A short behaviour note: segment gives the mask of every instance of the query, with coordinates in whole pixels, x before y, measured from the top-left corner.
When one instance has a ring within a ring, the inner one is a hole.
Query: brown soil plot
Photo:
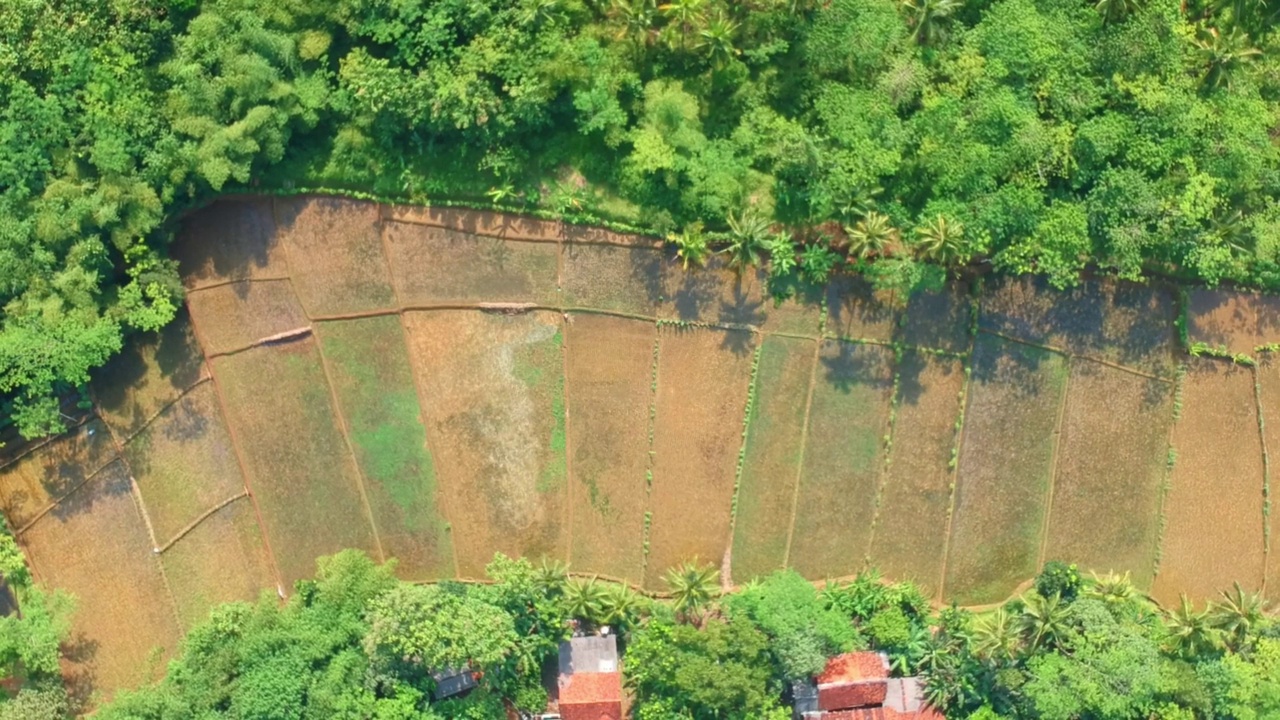
[[[114,358],[94,376],[93,393],[100,416],[122,438],[130,437],[189,388],[207,377],[203,356],[192,331],[186,309],[182,308],[173,322],[157,333],[147,333],[128,341],[122,353]]]
[[[1163,603],[1176,602],[1181,592],[1196,600],[1212,599],[1237,580],[1248,589],[1260,589],[1264,572],[1262,447],[1259,435],[1253,371],[1225,361],[1191,358],[1183,388],[1183,411],[1173,430],[1173,444],[1177,455],[1164,508],[1166,524],[1160,563],[1152,594]]]
[[[824,319],[824,308],[823,304],[824,292],[822,288],[808,287],[795,288],[792,297],[779,301],[770,296],[766,283],[764,293],[764,302],[760,312],[764,320],[758,325],[764,332],[817,337]]]
[[[652,589],[666,589],[660,578],[669,569],[692,559],[719,566],[730,540],[730,516],[737,454],[740,448],[743,415],[747,397],[755,338],[747,332],[680,329],[668,327],[661,329],[654,448],[655,453],[651,507],[650,545],[645,584]]]
[[[564,303],[566,307],[596,309],[656,318],[666,296],[664,276],[679,272],[679,267],[660,247],[640,246],[627,247],[611,245],[570,243],[565,246],[563,275]]]
[[[456,208],[391,205],[385,207],[384,213],[387,219],[400,222],[432,226],[474,235],[481,235],[506,239],[536,241],[554,243],[559,239],[562,223],[520,215]]]
[[[937,593],[946,549],[947,516],[951,500],[952,469],[948,466],[956,439],[955,425],[960,409],[960,393],[965,381],[961,360],[907,351],[903,357],[899,370],[899,398],[890,463],[883,485],[882,498],[871,546],[871,564],[893,579],[914,581],[932,593]]]
[[[260,347],[212,361],[213,372],[225,399],[229,424],[243,454],[250,487],[258,503],[273,552],[286,585],[314,575],[316,557],[348,548],[361,549],[376,557],[375,545],[351,456],[339,428],[314,338],[309,337],[278,345]]]
[[[135,477],[143,503],[159,543],[166,543],[183,528],[226,499],[244,491],[244,482],[212,383],[205,383],[168,408],[126,446],[125,456]]]
[[[266,338],[309,326],[309,322],[288,281],[238,283],[192,292],[187,300],[194,327],[206,354],[211,355],[241,350]]]
[[[108,429],[100,421],[94,420],[72,430],[65,436],[54,439],[34,450],[0,471],[0,489],[5,515],[11,529],[20,530],[56,501],[74,490],[94,473],[117,457]]]
[[[334,198],[309,197],[305,198],[281,198],[276,201],[276,215],[280,241],[286,249],[294,287],[301,302],[311,316],[333,315],[391,308],[395,304],[380,234],[380,212],[377,204]]]
[[[640,582],[643,568],[642,548],[648,462],[648,429],[651,394],[652,349],[656,338],[654,323],[593,314],[572,314],[566,327],[566,374],[571,483],[572,541],[570,559],[572,569]]]
[[[210,610],[218,604],[234,601],[253,601],[264,591],[275,593],[275,582],[251,502],[248,498],[241,498],[213,513],[163,553],[161,560],[177,602],[179,615],[184,627],[189,629],[206,618]]]
[[[234,280],[282,279],[289,277],[283,249],[276,238],[271,198],[229,198],[218,201],[185,217],[171,253],[179,262],[179,270],[185,286],[194,289]]]
[[[40,580],[46,586],[71,592],[78,598],[68,649],[68,680],[74,692],[98,691],[110,696],[115,690],[141,684],[149,667],[162,672],[164,658],[175,650],[180,634],[172,601],[166,586],[145,525],[131,491],[131,484],[123,463],[116,461],[63,501],[19,538]],[[154,647],[163,650],[157,659],[152,656]]]
[[[892,391],[893,352],[885,347],[828,340],[823,343],[814,383],[789,561],[789,565],[810,579],[834,578],[854,574],[863,568],[868,552],[877,491],[881,481]]]
[[[1054,444],[1069,365],[1063,355],[983,335],[977,341],[957,475],[956,495],[944,589],[945,599],[963,604],[981,604],[1005,600],[1021,582],[1038,572],[1039,556],[1048,508],[1048,493],[1053,473]]]
[[[1073,362],[1063,424],[1045,556],[1046,560],[1062,560],[1099,573],[1130,572],[1135,582],[1145,588],[1153,576],[1159,520],[1160,487],[1166,474],[1169,429],[1172,422],[1174,386],[1087,361]]]
[[[450,519],[460,576],[478,579],[496,551],[515,556],[565,558],[567,542],[563,527],[566,499],[562,339],[559,313],[535,312],[509,316],[466,310],[410,312],[405,315],[411,357],[422,396],[424,418],[442,488],[444,513]]]
[[[421,307],[477,304],[483,302],[524,302],[557,307],[560,303],[557,285],[558,248],[555,244],[511,241],[434,227],[391,222],[384,229],[394,279],[401,302],[407,307]]]
[[[373,517],[386,555],[399,559],[399,576],[417,581],[453,577],[455,570],[447,523],[441,513],[438,481],[427,442],[400,317],[384,316],[318,324],[317,329],[343,417],[362,474]]]
[[[756,577],[784,567],[800,464],[807,398],[814,367],[815,342],[775,336],[766,338],[762,345],[755,385],[755,401],[750,415],[734,525],[733,567],[735,583]]]
[[[1203,343],[1216,348],[1225,348],[1228,352],[1254,355],[1257,347],[1280,341],[1280,296],[1226,290],[1194,289],[1189,292],[1187,320],[1188,342]]]
[[[1107,280],[1086,280],[1080,286],[1063,291],[1052,289],[1042,277],[1003,278],[990,283],[983,293],[979,323],[982,329],[1017,339],[1050,346],[1072,354],[1103,360],[1162,377],[1172,378],[1176,369],[1176,307],[1172,293],[1162,287]]]

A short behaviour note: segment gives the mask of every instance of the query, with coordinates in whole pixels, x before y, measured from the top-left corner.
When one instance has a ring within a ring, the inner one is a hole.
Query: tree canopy
[[[0,416],[30,437],[61,428],[57,397],[73,396],[131,333],[154,330],[172,318],[183,294],[169,248],[172,212],[223,192],[321,186],[419,202],[444,200],[550,211],[580,220],[609,219],[674,236],[689,266],[723,242],[740,263],[767,262],[777,293],[844,269],[866,272],[877,285],[908,290],[936,285],[942,273],[980,259],[1008,272],[1041,272],[1059,287],[1073,284],[1087,267],[1135,280],[1150,271],[1271,288],[1280,287],[1280,215],[1276,132],[1280,71],[1275,11],[1266,2],[1183,0],[678,0],[403,0],[15,0],[0,8]]]

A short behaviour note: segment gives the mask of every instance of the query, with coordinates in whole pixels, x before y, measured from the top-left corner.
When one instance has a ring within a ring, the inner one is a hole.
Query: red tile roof
[[[823,710],[842,710],[882,705],[886,699],[888,674],[887,664],[881,654],[870,652],[860,652],[840,655],[831,659],[817,681],[819,708]],[[868,718],[860,720],[881,720]]]
[[[622,686],[620,673],[579,673],[561,676],[559,682],[559,710],[562,720],[622,720]]]
[[[885,679],[889,676],[887,664],[882,656],[875,652],[853,652],[836,656],[829,660],[824,671],[815,679],[818,685],[855,682],[866,680]]]

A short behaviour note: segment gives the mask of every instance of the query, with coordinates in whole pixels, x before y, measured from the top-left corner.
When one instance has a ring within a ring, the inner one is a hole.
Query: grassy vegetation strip
[[[398,558],[401,575],[417,581],[453,577],[454,573],[450,535],[440,507],[442,493],[433,458],[428,447],[404,331],[397,316],[318,323],[317,330],[342,415],[360,471],[373,518],[386,555]]]
[[[1264,533],[1267,569],[1265,581],[1269,596],[1275,596],[1280,587],[1280,554],[1273,545],[1276,536],[1273,488],[1271,484],[1271,451],[1280,448],[1280,358],[1270,353],[1263,355],[1255,371],[1255,387],[1259,427],[1262,434],[1265,479],[1263,505],[1265,518]]]
[[[653,323],[602,315],[570,313],[566,328],[565,355],[569,429],[572,534],[570,542],[570,565],[574,570],[624,578],[637,583],[643,578],[644,519],[648,492],[650,413],[653,395],[651,386],[655,332]]]
[[[1261,524],[1263,500],[1261,490],[1263,479],[1261,442],[1257,430],[1257,414],[1253,370],[1216,359],[1192,358],[1183,388],[1184,407],[1173,431],[1177,460],[1172,473],[1172,487],[1164,508],[1168,520],[1159,570],[1152,592],[1160,602],[1176,602],[1180,592],[1193,597],[1210,597],[1236,580],[1254,590],[1262,585],[1264,573],[1264,533]]]
[[[823,342],[813,391],[789,564],[807,577],[815,578],[848,575],[861,569],[868,551],[875,498],[883,464],[892,386],[892,351],[879,345],[858,345],[828,340]]]
[[[955,505],[944,585],[945,598],[964,604],[980,604],[1005,599],[1020,582],[1036,573],[1047,508],[1048,489],[1053,469],[1053,435],[1059,415],[1063,386],[1067,379],[1066,358],[1054,353],[984,334],[976,339],[970,395],[958,465]]]
[[[753,394],[744,428],[745,434],[733,524],[733,567],[735,580],[739,582],[784,567],[802,453],[806,404],[813,368],[814,341],[771,336],[765,338],[758,351]]]
[[[655,462],[655,442],[659,376],[662,332],[660,326],[655,325],[656,331],[653,342],[650,381],[650,399],[648,411],[648,459],[645,482],[645,507],[642,548],[643,572],[647,576],[651,543],[653,474]]]

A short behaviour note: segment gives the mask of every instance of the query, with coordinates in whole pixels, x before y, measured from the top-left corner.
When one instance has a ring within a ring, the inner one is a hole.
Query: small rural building
[[[794,716],[798,720],[943,720],[943,715],[923,701],[922,684],[918,678],[889,678],[889,663],[886,654],[871,652],[845,653],[830,659],[824,671],[811,682],[795,683],[792,688]]]
[[[432,694],[433,699],[439,700],[460,695],[476,687],[477,683],[474,672],[468,667],[464,666],[460,669],[449,668],[441,671],[432,672],[431,676],[435,682],[435,688]]]
[[[558,710],[561,720],[622,720],[623,714],[622,678],[619,666],[616,635],[575,637],[559,645]]]

